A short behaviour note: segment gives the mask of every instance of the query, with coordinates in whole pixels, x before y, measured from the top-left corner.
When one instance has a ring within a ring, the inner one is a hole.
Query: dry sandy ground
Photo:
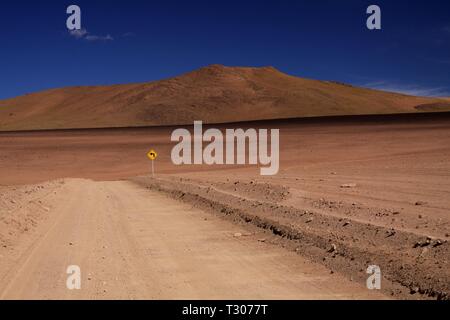
[[[366,297],[367,290],[359,291],[367,277],[365,270],[369,264],[379,264],[383,273],[383,294],[397,298],[448,298],[450,282],[449,262],[450,201],[450,117],[444,114],[434,115],[330,119],[259,123],[243,125],[281,129],[281,170],[278,176],[261,178],[258,167],[177,167],[171,164],[169,156],[173,145],[168,139],[173,128],[94,130],[52,132],[0,133],[0,182],[2,195],[0,239],[4,245],[0,270],[5,276],[0,284],[5,296],[23,290],[19,287],[30,279],[29,270],[38,270],[40,282],[31,294],[38,294],[50,278],[61,284],[65,271],[52,269],[50,263],[70,264],[71,257],[80,259],[92,270],[92,287],[85,283],[87,292],[94,297],[181,297],[172,291],[151,292],[138,290],[155,271],[150,264],[147,273],[139,274],[140,267],[146,264],[140,249],[164,250],[172,264],[185,266],[180,248],[197,250],[193,256],[210,261],[201,265],[211,267],[212,286],[221,286],[220,275],[224,270],[212,263],[223,256],[206,250],[212,245],[208,237],[217,234],[217,251],[238,252],[228,262],[248,257],[245,263],[256,268],[248,269],[238,263],[241,277],[256,280],[250,273],[265,274],[265,267],[273,268],[276,279],[257,280],[259,285],[280,289],[275,297],[275,290],[255,291],[273,297],[301,298]],[[46,183],[44,191],[56,187],[70,189],[49,196],[59,198],[43,204],[20,199],[36,188],[29,185],[62,178],[86,178],[100,181],[70,180],[60,187],[57,182]],[[157,180],[131,177],[148,174],[150,165],[145,155],[151,146],[161,154],[156,163]],[[28,249],[25,229],[34,230],[37,236],[56,240]],[[102,281],[115,287],[114,276],[131,286],[130,291],[116,295],[107,288],[103,293]],[[98,243],[112,242],[122,253],[104,253],[88,241],[98,233]],[[145,214],[153,202],[160,208],[177,208],[159,214],[160,222],[145,219],[159,219]],[[326,277],[331,271],[347,280],[326,288]],[[191,270],[178,274],[195,287],[201,283],[195,274],[189,278]],[[178,281],[170,271],[157,277],[165,283]],[[41,291],[53,298],[52,292],[70,298],[77,294],[49,290]],[[63,223],[50,232],[39,231],[49,222],[58,225],[56,221]],[[24,208],[32,208],[25,212],[10,210],[11,200]],[[137,270],[127,277],[118,270],[129,269],[125,260]],[[56,252],[50,260],[31,252]],[[294,284],[295,297],[283,280],[285,276]],[[107,231],[124,225],[116,239]],[[283,266],[275,266],[269,261],[272,253]],[[301,290],[312,279],[319,280],[309,285],[320,289]],[[179,201],[159,196],[154,191],[162,192]],[[20,271],[14,276],[8,275],[9,267]],[[233,238],[235,232],[254,236]],[[141,228],[150,242],[139,238]],[[313,277],[303,276],[312,270],[319,270]],[[251,298],[261,297],[242,292],[242,297]],[[102,264],[102,256],[115,262]],[[191,295],[193,291],[185,291],[186,297],[202,297]],[[99,201],[109,196],[116,201]],[[45,270],[55,270],[51,276],[45,274]],[[170,215],[172,219],[162,219],[160,215]],[[132,243],[145,243],[140,247],[133,247]],[[132,252],[143,259],[134,260]],[[9,218],[17,221],[4,224]],[[81,248],[92,248],[90,253]],[[239,243],[243,247],[232,249]]]
[[[294,253],[260,242],[244,228],[219,219],[189,205],[176,202],[160,194],[148,191],[130,182],[95,182],[88,180],[72,180],[68,179],[13,191],[8,197],[16,200],[8,205],[6,212],[2,209],[1,223],[2,231],[13,224],[21,224],[8,229],[13,232],[0,250],[0,298],[5,299],[335,299],[380,298],[384,297],[336,274],[332,275],[325,267],[307,261]],[[82,290],[68,290],[66,286],[66,270],[69,265],[79,265],[82,273]]]

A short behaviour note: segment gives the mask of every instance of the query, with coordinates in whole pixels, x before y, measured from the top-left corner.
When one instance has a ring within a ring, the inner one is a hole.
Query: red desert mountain
[[[341,83],[305,79],[287,75],[271,67],[255,68],[231,67],[213,65],[170,79],[148,83],[104,86],[91,86],[54,89],[0,101],[0,131],[19,130],[114,127],[125,127],[192,124],[194,120],[201,120],[207,123],[220,123],[257,120],[340,115],[404,113],[415,112],[442,111],[450,110],[449,100],[432,98],[416,97],[350,86]]]

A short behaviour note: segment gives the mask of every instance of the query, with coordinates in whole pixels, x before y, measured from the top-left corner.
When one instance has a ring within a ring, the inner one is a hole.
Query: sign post
[[[154,179],[154,163],[158,155],[156,151],[152,149],[147,153],[147,157],[151,160],[152,166],[152,176]]]

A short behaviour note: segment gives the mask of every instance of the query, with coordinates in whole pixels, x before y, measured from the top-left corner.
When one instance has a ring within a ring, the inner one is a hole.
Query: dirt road
[[[1,299],[213,299],[311,299],[384,298],[366,289],[363,283],[352,282],[318,264],[314,264],[287,250],[259,241],[243,227],[230,222],[126,181],[112,182],[95,182],[88,180],[71,179],[49,189],[46,193],[39,191],[33,200],[15,198],[21,211],[36,210],[33,204],[38,202],[46,216],[38,225],[24,233],[20,240],[14,241],[0,250],[0,293]],[[69,265],[78,265],[81,269],[81,290],[68,290],[66,286],[67,277],[66,270]]]

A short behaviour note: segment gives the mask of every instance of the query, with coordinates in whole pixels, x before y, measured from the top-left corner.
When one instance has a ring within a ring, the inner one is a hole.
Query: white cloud
[[[416,96],[435,97],[446,97],[450,96],[450,89],[445,87],[426,87],[418,85],[402,84],[384,81],[379,81],[375,82],[369,83],[363,85],[363,87],[379,90],[410,95]]]
[[[84,38],[89,41],[111,41],[115,39],[110,35],[109,34],[105,36],[89,35],[88,35]]]
[[[76,38],[78,38],[76,39],[82,38],[88,34],[87,30],[85,29],[82,29],[78,30],[73,30],[69,31],[70,35],[71,35]]]
[[[74,37],[78,39],[85,39],[85,40],[93,42],[98,41],[113,41],[114,39],[110,34],[103,36],[90,34],[86,29],[82,29],[78,30],[75,30],[69,31],[69,34]]]
[[[122,37],[134,37],[137,35],[135,33],[131,32],[127,32],[123,34]]]

